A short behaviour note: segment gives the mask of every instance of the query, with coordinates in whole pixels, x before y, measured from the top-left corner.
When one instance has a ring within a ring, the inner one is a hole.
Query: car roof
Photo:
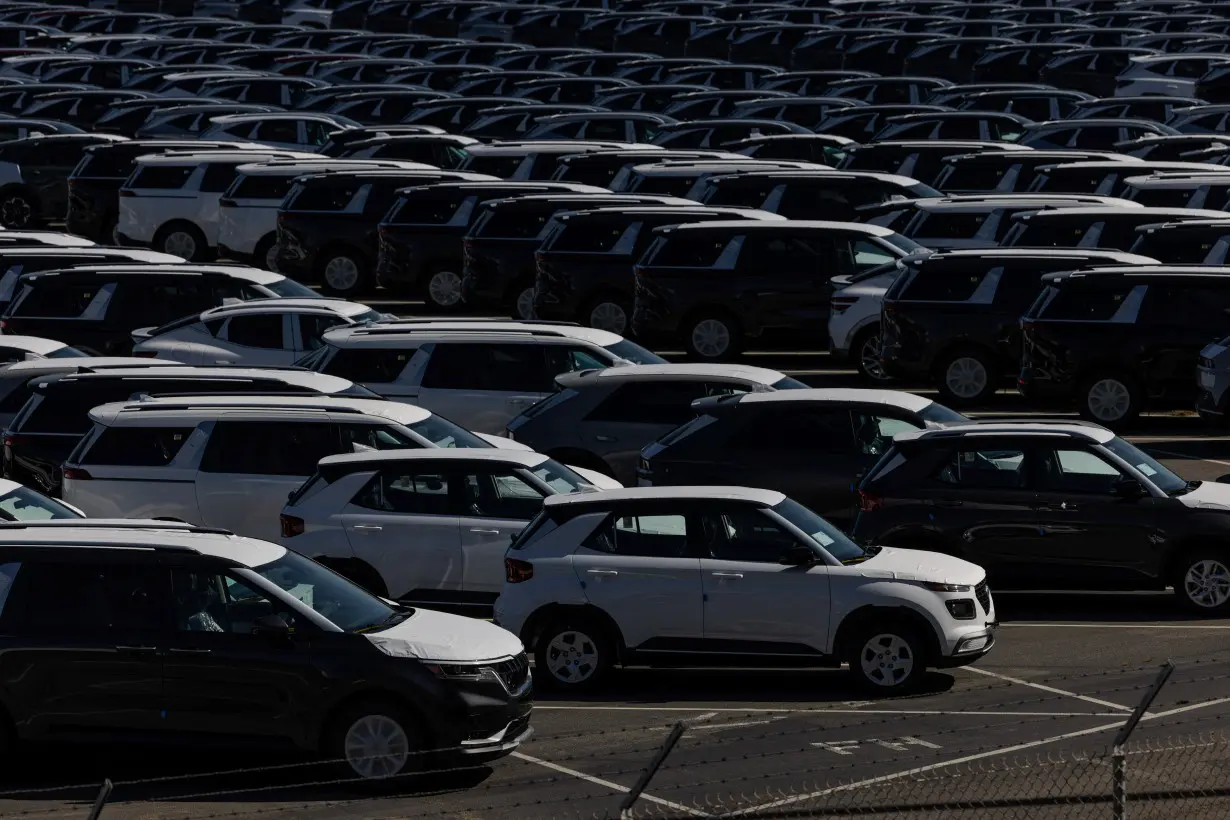
[[[1195,209],[1168,207],[1144,207],[1132,208],[1121,206],[1079,206],[1081,207],[1057,208],[1016,215],[1017,219],[1029,220],[1042,219],[1060,219],[1071,216],[1103,217],[1125,214],[1136,216],[1155,216],[1163,218],[1198,218],[1215,219],[1219,218],[1230,219],[1230,213],[1203,209]]]
[[[534,451],[522,450],[508,450],[493,448],[408,448],[402,449],[340,454],[326,457],[319,462],[321,467],[370,463],[377,465],[390,462],[429,460],[458,461],[471,461],[475,460],[514,463],[527,467],[534,467],[549,459],[548,456]]]
[[[555,378],[560,386],[571,388],[583,386],[588,383],[664,380],[674,378],[735,378],[768,386],[786,378],[785,374],[775,370],[739,364],[695,363],[671,363],[665,364],[620,366],[616,368],[588,369],[561,374]]]
[[[0,368],[0,376],[20,374],[27,378],[50,373],[94,372],[119,368],[160,367],[185,367],[182,363],[169,360],[132,357],[74,357],[70,358],[42,359],[18,362]]]
[[[116,519],[69,519],[32,522],[0,522],[0,546],[86,547],[188,551],[219,558],[250,567],[259,567],[281,558],[289,552],[285,547],[256,539],[236,535],[224,530],[163,521]]]
[[[466,146],[463,150],[474,157],[483,156],[520,155],[545,152],[550,153],[577,153],[586,151],[631,149],[652,151],[656,146],[643,143],[632,143],[609,141],[566,140],[543,140],[539,141],[504,142]]]
[[[274,396],[254,394],[234,395],[169,396],[160,397],[155,394],[133,401],[114,402],[101,405],[90,411],[90,420],[110,425],[139,425],[145,420],[196,414],[209,415],[227,411],[250,411],[255,414],[277,412],[292,414],[298,412],[347,412],[367,416],[377,416],[404,425],[416,424],[431,417],[431,412],[415,405],[378,399],[304,395],[280,395]]]
[[[17,348],[42,355],[59,350],[67,346],[64,342],[42,337],[25,335],[4,335],[0,340],[0,346],[11,348]]]
[[[273,297],[265,299],[257,299],[223,305],[205,310],[200,315],[200,321],[227,317],[238,314],[293,311],[298,312],[309,312],[314,311],[337,314],[344,316],[355,316],[372,309],[367,305],[342,299],[326,298],[288,298]]]
[[[262,150],[252,149],[193,151],[181,151],[138,156],[134,162],[141,165],[181,164],[188,165],[211,161],[244,160],[252,161],[265,157],[272,158],[281,157],[320,161],[322,157],[318,155],[272,148]]]
[[[318,159],[249,163],[237,166],[236,175],[255,176],[272,175],[295,176],[333,171],[392,169],[417,170],[436,170],[434,165],[398,160],[364,159]]]
[[[319,389],[324,393],[334,393],[349,388],[353,383],[346,379],[306,370],[223,366],[193,366],[171,362],[171,366],[155,365],[156,371],[150,373],[148,364],[129,367],[115,367],[101,370],[61,374],[57,380],[61,384],[76,379],[91,381],[107,378],[119,379],[129,377],[171,378],[198,377],[204,379],[221,379],[248,380],[255,379],[278,380],[293,386]],[[142,360],[147,363],[154,360]]]
[[[821,230],[837,230],[880,237],[895,235],[894,231],[881,226],[859,223],[812,220],[759,221],[751,220],[718,220],[704,223],[687,223],[659,228],[658,232],[665,233],[680,231],[689,231],[737,230],[741,232],[748,230],[794,228]]]
[[[913,412],[920,412],[935,403],[930,399],[903,391],[868,388],[809,388],[766,392],[738,394],[728,399],[724,397],[718,399],[724,402],[744,404],[751,403],[803,401],[810,402],[854,403],[882,404],[894,406]]]
[[[1008,248],[965,249],[938,250],[932,253],[914,255],[901,260],[906,264],[917,264],[938,263],[945,260],[960,259],[1052,258],[1082,258],[1097,257],[1120,262],[1125,265],[1142,265],[1157,264],[1157,260],[1136,254],[1106,249],[1006,247]]]
[[[898,442],[990,436],[1001,437],[1008,434],[1043,436],[1062,436],[1070,438],[1078,438],[1103,444],[1115,438],[1115,434],[1108,429],[1091,424],[1069,423],[995,422],[981,422],[973,424],[958,424],[939,429],[928,429],[900,432],[893,439]]]
[[[1148,173],[1123,179],[1125,184],[1136,187],[1157,188],[1181,188],[1193,185],[1221,184],[1230,185],[1230,173],[1223,172],[1204,173]]]
[[[579,340],[602,346],[617,344],[623,337],[608,331],[566,323],[552,323],[536,321],[465,319],[440,320],[428,319],[396,319],[372,324],[332,328],[321,337],[330,344],[390,340],[402,335],[415,335],[424,336],[442,332],[453,338],[463,334],[532,334],[540,337]]]
[[[552,495],[544,498],[544,507],[580,504],[599,507],[615,503],[632,501],[705,499],[749,502],[764,506],[775,506],[788,498],[782,493],[772,490],[727,486],[681,486],[677,487],[648,487],[628,488],[585,493]]]
[[[134,262],[125,264],[90,265],[86,267],[34,272],[22,275],[23,279],[33,279],[51,276],[95,272],[102,274],[109,273],[136,274],[155,273],[185,275],[205,275],[213,273],[225,275],[263,285],[284,281],[286,277],[270,271],[238,265],[185,263],[179,264],[143,264]]]
[[[890,210],[893,206],[902,206],[916,210],[945,211],[976,210],[1002,208],[1028,208],[1065,203],[1072,206],[1083,205],[1136,209],[1142,207],[1139,203],[1114,197],[1088,194],[1023,194],[960,195],[956,196],[927,198],[901,202],[888,203],[876,209]]]

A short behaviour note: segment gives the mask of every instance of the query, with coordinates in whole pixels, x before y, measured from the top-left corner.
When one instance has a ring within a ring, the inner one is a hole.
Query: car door
[[[512,540],[541,509],[544,494],[515,469],[494,465],[488,467],[481,462],[465,467],[460,477],[465,495],[459,525],[461,543],[462,587],[466,592],[489,596],[492,603],[503,586],[505,575],[503,558]]]
[[[172,585],[172,625],[164,668],[165,723],[170,731],[197,737],[254,737],[268,740],[297,738],[301,716],[315,707],[326,680],[314,670],[309,642],[315,625],[294,622],[294,615],[285,604],[253,589],[249,583],[210,561],[195,557],[182,559],[170,569]],[[252,633],[256,618],[280,614],[297,633],[287,640]],[[293,589],[287,591],[300,598],[307,592]]]
[[[1044,567],[1052,585],[1091,588],[1137,587],[1156,573],[1164,541],[1157,529],[1158,500],[1145,494],[1122,494],[1120,482],[1136,480],[1105,458],[1077,442],[1066,441],[1060,446],[1039,446],[1034,465],[1037,487],[1036,510]]]
[[[820,564],[781,563],[801,547],[811,549],[763,509],[745,504],[714,504],[699,515],[701,534],[700,558],[704,608],[704,642],[706,651],[774,655],[807,655],[823,653],[827,649],[829,621],[829,566]]]
[[[756,321],[763,328],[801,329],[827,326],[832,288],[829,280],[837,271],[837,250],[832,237],[812,232],[794,235],[762,235],[754,231],[745,239],[735,270],[747,277],[742,297]]]
[[[232,316],[217,335],[229,352],[217,357],[217,361],[202,361],[201,364],[242,364],[256,367],[265,366],[292,366],[298,355],[292,340],[292,321],[290,315],[277,313]]]
[[[319,459],[343,451],[338,425],[325,421],[317,422],[271,418],[267,421],[231,420],[224,417],[214,422],[196,476],[196,497],[200,524],[228,529],[238,534],[277,542],[281,534],[279,514],[289,495],[314,473]]]
[[[381,576],[391,598],[418,602],[456,602],[463,585],[459,515],[463,496],[462,483],[456,474],[437,465],[408,464],[388,466],[374,475],[341,511],[340,520],[354,555],[374,568]]]
[[[1158,388],[1189,392],[1194,381],[1199,351],[1208,344],[1218,342],[1230,317],[1230,288],[1215,281],[1176,281],[1170,284],[1160,283],[1150,284],[1135,327],[1135,336],[1142,344],[1144,354],[1138,365],[1149,389]]]
[[[589,603],[614,618],[629,649],[650,652],[694,649],[703,642],[703,618],[700,561],[691,542],[694,526],[683,507],[659,502],[644,502],[619,508],[573,553],[572,564]]]
[[[104,730],[141,734],[160,731],[163,702],[163,654],[166,649],[169,577],[152,553],[101,551],[99,556],[84,557],[78,550],[42,549],[37,556],[11,554],[0,558],[0,632],[17,637],[18,643],[0,652],[0,676],[5,680],[6,704],[23,737],[78,735],[88,737]]]
[[[436,343],[425,369],[415,403],[443,416],[475,432],[498,434],[520,412],[550,394],[553,389],[553,374],[549,373],[543,346],[532,342],[458,342]]]

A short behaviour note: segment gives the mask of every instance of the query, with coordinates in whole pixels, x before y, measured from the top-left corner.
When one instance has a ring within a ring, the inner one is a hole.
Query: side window
[[[325,211],[330,212],[343,211],[349,204],[361,186],[353,182],[343,184],[327,181],[319,184],[300,186],[298,194],[287,204],[290,210],[299,211]]]
[[[855,439],[858,451],[866,455],[880,455],[886,452],[891,445],[894,436],[899,433],[920,430],[922,426],[903,419],[864,412],[855,410],[851,414]]]
[[[1166,286],[1151,285],[1141,310],[1140,319],[1142,323],[1161,325],[1172,325],[1181,324],[1188,327],[1211,328],[1210,332],[1222,330],[1230,320],[1230,288],[1202,286],[1194,281]]]
[[[463,487],[466,493],[464,504],[466,514],[484,517],[530,520],[542,509],[542,493],[513,472],[495,473],[472,473],[464,477]]]
[[[297,144],[300,142],[298,121],[285,119],[272,119],[260,123],[255,135],[257,139],[268,142]]]
[[[991,305],[998,311],[1024,312],[1033,302],[1041,290],[1041,273],[1037,269],[1006,267],[1002,270]]]
[[[163,608],[168,580],[166,570],[152,565],[126,564],[32,563],[23,567],[24,629],[25,634],[73,637],[148,634],[160,632],[163,626]]]
[[[590,369],[604,369],[611,363],[586,348],[558,345],[545,346],[548,369],[552,376],[564,373]]]
[[[251,635],[257,619],[269,616],[280,616],[293,629],[295,625],[295,613],[283,603],[272,599],[262,592],[255,591],[246,583],[229,575],[210,571],[197,571],[176,568],[172,570],[173,618],[175,629],[180,632],[206,632]],[[295,596],[296,591],[291,588],[290,593]]]
[[[202,459],[201,472],[261,475],[308,476],[314,473],[321,458],[342,452],[340,437],[336,424],[321,422],[286,422],[281,420],[266,422],[217,421]]]
[[[6,610],[6,605],[13,585],[22,566],[20,562],[9,561],[0,563],[0,625],[6,626],[14,621],[13,610]]]
[[[337,350],[333,357],[326,363],[321,372],[347,379],[357,383],[391,383],[397,380],[417,350],[411,349],[342,348]]]
[[[134,466],[160,467],[168,465],[176,456],[195,428],[131,427],[109,427],[104,429],[80,460],[83,465]]]
[[[959,302],[968,300],[974,294],[986,273],[985,269],[967,270],[947,270],[925,266],[914,274],[901,295],[900,299],[912,301],[930,301]]]
[[[16,414],[22,409],[30,397],[32,392],[24,381],[14,386],[0,401],[0,414]]]
[[[551,392],[554,374],[549,374],[542,346],[535,344],[442,343],[436,345],[422,381],[422,388],[518,392]]]
[[[1110,495],[1116,482],[1123,477],[1119,469],[1095,454],[1083,449],[1054,449],[1043,456],[1039,475],[1039,489],[1044,491]]]
[[[682,381],[670,383],[646,382],[630,382],[620,386],[592,410],[584,420],[589,421],[667,425],[676,426],[684,423],[696,416],[690,406],[692,401],[709,395],[709,385],[699,381]],[[747,392],[742,388],[738,388],[738,392]]]
[[[451,499],[450,492],[450,482],[457,479],[438,473],[408,473],[394,469],[389,469],[373,477],[368,483],[352,500],[351,504],[374,511],[406,514],[455,515],[459,513]]]
[[[970,489],[1025,489],[1027,482],[1026,453],[1021,448],[1005,448],[967,449],[958,450],[944,464],[933,478],[941,485],[957,486]]]
[[[226,191],[235,177],[235,169],[239,166],[234,163],[210,163],[206,169],[200,187],[201,192],[218,193]]]
[[[182,188],[195,169],[191,166],[185,165],[173,165],[151,164],[143,166],[136,176],[131,187],[137,188],[161,190],[177,190]]]
[[[790,533],[784,530],[760,509],[751,507],[736,507],[723,512],[712,512],[701,517],[701,556],[718,560],[769,563],[777,564],[790,548],[800,546],[800,542]]]
[[[661,514],[639,515],[616,515],[599,527],[587,540],[583,546],[592,550],[616,555],[667,558],[682,558],[688,555],[688,533],[687,518],[683,515]]]
[[[214,306],[212,290],[201,277],[187,276],[161,282],[122,281],[119,291],[122,297],[116,307],[124,314],[140,321],[147,318],[153,323],[161,323],[189,315]]]
[[[283,314],[262,314],[247,316],[235,316],[230,319],[225,332],[228,341],[241,346],[265,349],[284,349],[283,330]]]
[[[308,121],[304,123],[306,131],[306,138],[307,144],[315,146],[323,146],[328,140],[328,130],[325,125],[317,121]]]
[[[7,347],[0,347],[0,364],[9,364],[25,360],[26,356],[25,351],[19,349]]]
[[[13,303],[12,310],[14,315],[19,316],[48,318],[75,318],[82,315],[105,285],[101,281],[87,282],[55,282],[44,280],[32,286],[27,285],[24,293]]]
[[[322,335],[331,328],[346,324],[345,320],[337,316],[314,314],[301,314],[294,317],[300,336],[300,349],[307,351],[317,350],[324,345]]]
[[[752,415],[745,423],[742,429],[732,435],[726,446],[740,452],[753,454],[766,451],[786,452],[801,456],[820,454],[843,454],[856,451],[850,413],[844,409],[816,409],[800,406],[796,407],[773,407]]]

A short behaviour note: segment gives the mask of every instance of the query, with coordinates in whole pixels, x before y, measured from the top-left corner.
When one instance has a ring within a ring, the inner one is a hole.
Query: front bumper
[[[934,665],[938,668],[955,668],[968,665],[987,655],[995,645],[995,632],[999,625],[998,621],[986,623],[984,631],[966,636],[958,643],[956,649],[952,654],[939,658]],[[985,643],[981,642],[980,638],[985,638]],[[967,645],[974,648],[964,649]]]

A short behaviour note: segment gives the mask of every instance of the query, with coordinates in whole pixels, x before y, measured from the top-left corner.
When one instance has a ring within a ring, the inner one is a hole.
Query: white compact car
[[[470,448],[384,451],[332,456],[321,460],[317,473],[292,495],[281,516],[282,543],[328,566],[379,595],[418,605],[453,608],[469,614],[488,615],[506,577],[503,560],[511,540],[542,508],[543,497],[595,490],[577,472],[541,454],[527,451]]]
[[[732,487],[679,487],[547,496],[542,513],[525,528],[506,555],[506,582],[495,608],[495,622],[520,636],[534,655],[542,680],[560,689],[581,691],[598,685],[615,664],[628,664],[788,666],[838,666],[845,661],[861,686],[881,694],[900,693],[916,685],[927,667],[953,667],[972,663],[992,648],[997,618],[982,567],[939,553],[884,547],[861,548],[817,514],[775,491]]]

